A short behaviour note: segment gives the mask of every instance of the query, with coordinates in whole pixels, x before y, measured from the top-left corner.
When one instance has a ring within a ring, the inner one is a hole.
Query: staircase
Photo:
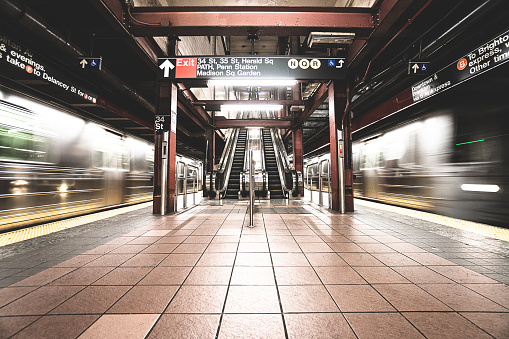
[[[243,170],[245,149],[246,145],[247,131],[246,129],[241,129],[238,136],[235,152],[229,179],[225,197],[223,198],[230,199],[237,199],[240,188],[240,174]]]
[[[264,145],[265,163],[266,170],[268,175],[268,179],[269,183],[268,188],[270,192],[270,199],[283,199],[284,197],[281,184],[274,150],[273,146],[273,142],[271,137],[270,130],[264,128],[262,131]]]

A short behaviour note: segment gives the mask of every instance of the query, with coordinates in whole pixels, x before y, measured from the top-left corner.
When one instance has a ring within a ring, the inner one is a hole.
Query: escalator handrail
[[[232,140],[231,144],[232,148],[226,147],[223,152],[223,156],[227,156],[227,160],[224,165],[223,172],[222,173],[226,172],[223,177],[224,177],[223,184],[221,188],[218,190],[214,184],[214,191],[218,194],[226,192],[231,171],[232,166],[238,138],[241,129],[235,129]]]
[[[295,189],[295,185],[292,185],[292,188],[290,189],[286,186],[286,182],[285,177],[283,174],[284,173],[292,172],[292,181],[295,182],[296,180],[296,172],[292,165],[290,165],[288,158],[281,139],[276,137],[278,136],[274,129],[270,129],[271,138],[273,142],[273,149],[274,147],[276,161],[281,184],[283,193],[284,196],[292,194]]]
[[[249,149],[251,149],[250,145],[249,130],[247,130],[245,153],[244,154],[244,161],[243,172],[247,172],[249,168],[249,163],[248,158]],[[263,137],[263,133],[261,129],[260,131],[259,137],[260,141],[260,148],[262,165],[261,168],[262,168],[262,172],[266,172],[265,161],[264,146]]]

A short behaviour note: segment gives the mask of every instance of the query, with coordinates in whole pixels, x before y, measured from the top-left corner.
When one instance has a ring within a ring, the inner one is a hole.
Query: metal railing
[[[287,155],[284,145],[279,135],[274,129],[270,129],[271,137],[275,154],[277,166],[282,188],[283,194],[285,197],[290,198],[294,192],[298,192],[298,187],[299,183],[302,179],[302,174],[296,171],[294,167],[290,162]],[[286,176],[287,174],[291,175],[291,187],[288,187],[287,182]]]
[[[230,135],[224,149],[220,160],[218,169],[211,172],[209,172],[207,180],[209,184],[209,190],[215,192],[218,197],[221,198],[221,195],[226,192],[230,175],[238,138],[240,130],[236,128]],[[222,186],[221,184],[221,180],[218,180],[218,173],[222,178]],[[218,187],[219,184],[222,187]]]

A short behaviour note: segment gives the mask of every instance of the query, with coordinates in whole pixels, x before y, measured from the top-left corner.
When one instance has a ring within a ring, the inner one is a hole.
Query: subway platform
[[[356,200],[356,212],[343,215],[300,201],[259,202],[254,213],[255,228],[248,228],[247,203],[224,200],[221,206],[217,201],[205,201],[200,205],[178,214],[163,217],[151,214],[151,207],[146,205],[100,219],[82,219],[81,225],[0,247],[0,338],[436,338],[509,338],[509,246],[507,230],[458,221],[447,226],[448,218],[427,219],[410,211]],[[5,234],[1,238],[14,238]]]

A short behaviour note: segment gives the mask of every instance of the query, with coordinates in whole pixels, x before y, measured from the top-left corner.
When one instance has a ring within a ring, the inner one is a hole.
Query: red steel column
[[[176,172],[176,135],[177,113],[177,86],[173,83],[158,83],[158,101],[157,114],[171,116],[171,121],[167,147],[168,168],[167,169],[167,183],[166,187],[162,187],[161,180],[162,176],[163,134],[156,134],[154,139],[155,143],[154,172],[153,207],[153,213],[157,214],[161,212],[161,194],[166,193],[166,212],[171,212],[175,211]]]
[[[212,128],[207,128],[206,131],[206,138],[208,142],[207,157],[207,171],[210,172],[214,169],[215,159],[215,130]]]
[[[338,129],[341,129],[341,120],[346,104],[346,93],[345,86],[335,81],[330,83],[328,90],[329,94],[329,120],[330,142],[330,163],[331,171],[330,176],[332,209],[336,211],[340,211],[340,198],[339,175],[338,150]]]
[[[353,167],[352,144],[352,136],[351,115],[347,105],[347,107],[344,113],[343,124],[342,126],[344,142],[344,150],[345,180],[345,212],[354,212],[353,180]],[[347,100],[350,100],[350,96],[347,94]],[[349,90],[347,89],[348,94]]]
[[[300,171],[303,176],[303,130],[301,129],[297,129],[292,131],[293,135],[292,140],[293,145],[292,146],[293,154],[293,158],[294,164],[296,171]],[[301,187],[301,192],[298,192],[303,196],[304,194],[303,187]]]

